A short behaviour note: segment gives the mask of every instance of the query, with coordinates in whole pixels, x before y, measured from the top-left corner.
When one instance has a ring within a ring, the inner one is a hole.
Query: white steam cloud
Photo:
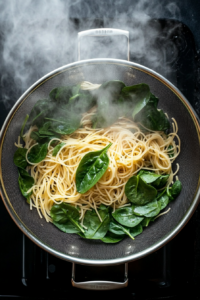
[[[158,1],[141,0],[139,1],[128,1],[132,4],[127,7],[123,0],[113,1],[88,1],[36,0],[5,0],[7,1],[0,0],[0,83],[1,95],[0,102],[3,102],[6,108],[10,108],[20,95],[26,89],[37,80],[47,73],[63,65],[73,62],[77,60],[77,32],[83,30],[92,29],[94,24],[94,19],[99,20],[99,26],[129,30],[131,38],[130,43],[131,55],[135,61],[146,65],[153,68],[158,71],[162,70],[165,58],[166,59],[165,55],[157,43],[158,36],[160,38],[161,29],[159,23],[155,22],[149,25],[152,17],[159,18],[163,9],[163,3],[158,5]],[[175,3],[168,3],[165,8],[168,12],[171,18],[179,18],[179,10]],[[170,71],[165,65],[165,75]],[[87,45],[89,51],[91,45]]]

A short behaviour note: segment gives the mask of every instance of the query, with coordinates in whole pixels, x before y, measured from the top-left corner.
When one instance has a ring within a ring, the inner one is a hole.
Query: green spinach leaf
[[[27,171],[21,168],[18,168],[19,173],[18,182],[20,190],[22,194],[25,198],[30,198],[28,197],[32,194],[32,190],[31,192],[27,192],[33,187],[34,183],[34,178],[32,176],[31,177]]]
[[[14,164],[18,167],[24,169],[26,168],[27,164],[26,157],[27,149],[23,148],[18,148],[15,153],[14,156]]]
[[[29,162],[30,161],[32,163],[38,163],[45,159],[46,156],[48,151],[48,143],[44,143],[46,144],[37,144],[33,147],[32,147],[27,156]]]
[[[64,142],[63,142],[59,144],[55,146],[55,147],[52,153],[52,156],[56,156],[59,151],[65,144]]]
[[[136,226],[132,228],[130,228],[130,234],[134,237],[135,237],[143,232],[143,228],[141,224],[141,223]]]
[[[151,93],[150,99],[145,107],[135,116],[134,120],[137,122],[139,122],[148,129],[156,131],[165,131],[169,129],[170,128],[170,124],[169,121],[163,111],[157,109],[158,98],[157,98],[152,94]]]
[[[77,86],[63,86],[55,88],[50,92],[49,96],[51,100],[57,104],[67,104],[70,98],[71,97],[78,93],[79,88],[78,90]]]
[[[80,232],[84,233],[85,232],[81,225],[79,223],[79,215],[80,217],[78,210],[73,206],[69,204],[65,203],[61,203],[61,204],[58,205],[58,204],[53,205],[51,209],[50,214],[53,220],[53,224],[57,227],[62,231],[66,233],[76,233]]]
[[[143,181],[149,184],[151,184],[158,189],[162,188],[166,184],[169,177],[169,174],[163,175],[154,173],[154,172],[143,170],[139,170],[141,171],[137,174],[143,179]]]
[[[116,243],[121,241],[125,236],[125,234],[121,235],[117,235],[113,233],[108,231],[106,235],[101,239],[102,242],[107,243]]]
[[[169,197],[171,201],[175,199],[180,193],[182,189],[182,185],[180,181],[178,180],[176,181],[175,181],[173,185],[171,185],[173,186],[169,188],[168,186],[167,190],[167,194]]]
[[[81,116],[72,114],[71,116],[66,116],[66,118],[61,117],[57,119],[51,118],[45,118],[48,120],[52,121],[51,124],[51,130],[56,133],[62,135],[67,135],[72,133],[80,127],[80,122]]]
[[[162,175],[158,174],[148,171],[141,169],[138,174],[138,176],[142,178],[143,181],[149,184],[157,180],[157,179]]]
[[[122,90],[122,92],[128,99],[129,97],[129,102],[131,103],[133,108],[132,117],[134,118],[136,114],[137,114],[145,107],[148,102],[150,98],[150,89],[148,85],[143,83],[141,84],[139,84],[131,86],[124,87]]]
[[[149,223],[151,223],[149,222],[153,220],[153,218],[151,217],[145,217],[140,224],[141,224],[142,227],[148,227]]]
[[[145,183],[140,177],[141,176],[132,176],[128,181],[125,186],[125,193],[127,197],[133,204],[140,205],[144,205],[151,201],[155,199],[157,194],[157,190],[153,187]]]
[[[162,210],[167,206],[169,202],[169,198],[167,194],[166,193],[160,197],[158,201],[159,204],[160,202],[161,206],[160,210]]]
[[[145,213],[145,217],[151,218],[157,216],[159,213],[161,209],[161,202],[157,202],[158,206],[156,209],[146,214]]]
[[[110,221],[110,216],[108,208],[107,210],[99,210],[98,212],[102,220],[102,222],[100,221],[98,216],[95,210],[89,211],[86,212],[83,223],[84,225],[87,229],[85,232],[85,237],[89,239],[102,239],[106,234],[108,230]]]
[[[134,227],[140,223],[143,219],[142,217],[139,217],[133,214],[133,210],[132,206],[130,207],[124,207],[116,209],[114,213],[112,213],[113,218],[117,221],[122,225],[126,226],[127,227]]]
[[[103,175],[107,169],[109,164],[109,158],[107,154],[108,149],[109,149],[112,144],[110,144],[101,150],[87,153],[82,159],[77,169],[76,174],[76,187],[78,192],[82,194],[86,192],[95,185],[98,181]]]
[[[44,118],[47,117],[45,116],[55,109],[55,104],[54,104],[48,99],[44,99],[42,100],[38,100],[32,109],[30,113],[30,115],[27,123],[27,127],[29,127],[31,125],[37,125],[39,129],[40,126],[41,127],[44,122]]]
[[[124,226],[123,226],[115,221],[113,218],[110,222],[109,227],[109,232],[110,232],[116,235],[122,236],[124,234],[128,235],[130,238],[134,240],[134,238],[130,233],[130,228],[128,228]]]
[[[156,199],[153,200],[145,205],[141,206],[134,206],[133,204],[133,213],[138,216],[143,216],[153,211],[158,208],[158,204]]]

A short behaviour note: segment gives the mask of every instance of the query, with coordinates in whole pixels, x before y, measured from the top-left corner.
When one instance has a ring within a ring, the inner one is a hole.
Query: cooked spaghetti
[[[83,115],[81,123],[83,126],[70,135],[64,135],[60,138],[53,139],[64,143],[56,156],[51,155],[53,151],[52,140],[48,144],[48,154],[44,160],[35,164],[31,163],[27,168],[34,179],[35,184],[31,189],[33,192],[30,199],[30,207],[36,207],[40,217],[44,216],[47,222],[52,222],[50,215],[50,211],[53,205],[64,202],[72,204],[76,207],[79,207],[81,224],[83,227],[83,222],[84,216],[87,210],[95,209],[98,215],[98,207],[102,204],[107,206],[111,206],[114,210],[120,207],[130,205],[124,191],[127,180],[141,169],[153,171],[158,174],[170,174],[167,185],[170,185],[179,168],[177,163],[177,170],[173,173],[172,168],[172,164],[180,152],[180,140],[177,133],[178,129],[177,122],[173,119],[172,125],[173,131],[167,135],[163,132],[147,130],[145,134],[140,125],[129,119],[122,117],[110,127],[93,129],[91,119],[95,112],[95,107]],[[105,173],[97,183],[88,191],[84,194],[79,194],[76,189],[75,177],[77,168],[81,160],[88,152],[100,150],[110,143],[113,145],[108,149],[109,166]],[[24,136],[25,148],[28,149],[27,154],[36,143],[30,136],[32,131],[37,131],[37,126],[31,126],[29,130]],[[91,89],[98,88],[100,85],[94,85],[86,82],[82,84],[82,89]],[[172,158],[169,154],[169,146],[173,154]],[[17,147],[23,147],[18,141]]]

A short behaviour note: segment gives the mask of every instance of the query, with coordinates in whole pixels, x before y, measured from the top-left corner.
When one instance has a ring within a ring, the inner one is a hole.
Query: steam
[[[79,1],[45,0],[41,1],[37,0],[20,0],[16,1],[10,0],[0,1],[0,85],[1,93],[0,104],[4,104],[6,108],[10,108],[18,98],[28,87],[45,74],[63,65],[73,62],[77,60],[77,35],[78,31],[94,28],[94,19],[101,19],[99,26],[129,30],[131,39],[130,42],[131,56],[135,62],[141,63],[161,73],[165,76],[170,72],[170,68],[163,69],[163,65],[166,58],[165,54],[159,45],[162,41],[161,36],[161,29],[159,24],[151,21],[152,17],[160,17],[163,9],[163,4],[158,4],[153,1],[143,0],[133,3],[128,7],[125,5],[123,0],[115,1]],[[171,18],[179,18],[179,10],[175,3],[168,3],[165,8],[168,11]],[[87,45],[87,53],[91,58],[93,53],[89,53],[90,45]],[[109,52],[101,55],[110,55]],[[83,21],[85,17],[88,21]],[[80,19],[80,21],[75,21],[75,19]],[[111,55],[114,57],[115,53]]]

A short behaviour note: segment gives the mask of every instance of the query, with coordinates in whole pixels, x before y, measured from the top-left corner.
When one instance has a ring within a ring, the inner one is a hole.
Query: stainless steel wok
[[[141,258],[160,248],[178,234],[190,218],[198,205],[200,177],[200,132],[199,121],[192,107],[179,90],[162,76],[144,66],[129,61],[114,59],[91,59],[66,65],[49,73],[34,84],[22,95],[11,110],[1,130],[0,141],[0,162],[1,166],[0,181],[1,196],[10,215],[19,228],[36,244],[50,253],[60,258],[71,262],[92,265],[108,265],[124,263]],[[129,237],[116,244],[105,244],[99,241],[84,239],[74,234],[67,234],[60,231],[54,226],[39,218],[36,210],[30,211],[29,207],[20,192],[18,185],[18,172],[13,162],[13,156],[16,149],[14,144],[17,140],[22,123],[26,114],[28,114],[38,99],[46,98],[53,88],[63,85],[72,85],[84,80],[99,83],[115,79],[122,80],[127,85],[142,83],[148,84],[152,92],[160,99],[159,106],[167,113],[170,118],[175,118],[178,124],[179,129],[178,133],[181,140],[181,153],[176,162],[180,164],[179,178],[182,183],[183,188],[181,193],[175,201],[170,203],[171,212],[159,218],[143,231],[133,242]],[[110,29],[110,34],[114,33],[114,30]]]

